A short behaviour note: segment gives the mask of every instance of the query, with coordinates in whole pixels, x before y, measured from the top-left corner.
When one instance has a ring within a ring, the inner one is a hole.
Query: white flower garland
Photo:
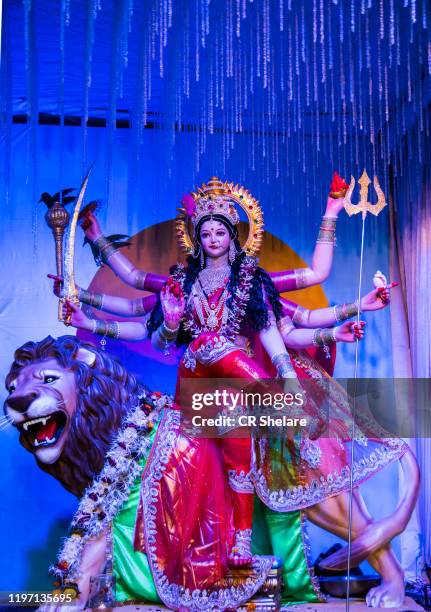
[[[220,328],[219,333],[223,335],[231,341],[234,341],[239,332],[246,310],[253,278],[256,272],[257,264],[256,258],[247,255],[240,264],[238,285],[232,299],[227,320]],[[198,337],[202,332],[201,326],[195,320],[192,309],[186,307],[184,328],[190,332],[193,338]],[[179,266],[173,276],[180,284],[183,289],[186,274],[183,266]]]
[[[70,535],[65,541],[58,555],[56,564],[50,568],[51,573],[64,585],[69,583],[74,584],[80,575],[80,565],[84,547],[88,540],[96,537],[104,531],[109,530],[112,521],[128,498],[131,486],[141,471],[140,459],[149,454],[151,444],[149,434],[154,427],[153,420],[157,420],[161,409],[172,406],[172,397],[153,392],[150,397],[143,395],[138,398],[138,404],[130,415],[125,419],[123,427],[107,453],[105,464],[99,475],[87,489],[82,497],[70,527]]]

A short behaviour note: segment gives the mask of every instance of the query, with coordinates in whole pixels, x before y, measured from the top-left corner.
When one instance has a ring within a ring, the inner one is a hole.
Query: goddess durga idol
[[[306,515],[322,527],[346,538],[349,479],[355,487],[406,452],[405,443],[385,436],[374,423],[363,422],[354,466],[349,465],[348,401],[337,385],[307,349],[319,354],[324,365],[332,344],[363,339],[365,323],[348,321],[358,313],[358,302],[310,311],[281,298],[279,294],[319,283],[328,276],[332,262],[337,217],[343,206],[343,199],[329,196],[310,268],[271,273],[259,267],[257,257],[263,233],[263,216],[259,204],[245,188],[214,178],[183,199],[177,226],[178,241],[188,254],[186,266],[174,264],[169,277],[137,269],[118,247],[103,236],[94,213],[87,211],[81,225],[103,260],[127,284],[155,295],[134,300],[79,290],[80,301],[107,312],[143,318],[133,321],[91,320],[73,302],[66,302],[72,325],[106,337],[135,341],[151,338],[152,346],[164,353],[174,345],[185,348],[178,369],[177,391],[170,416],[159,428],[152,453],[145,468],[150,483],[141,492],[141,506],[146,509],[150,494],[151,512],[138,512],[134,544],[149,556],[152,576],[159,596],[168,606],[176,608],[191,604],[187,598],[193,591],[196,601],[209,597],[216,609],[234,608],[260,586],[271,568],[271,558],[252,554],[253,506],[256,495],[265,513],[273,551],[290,569],[296,541],[298,555],[306,555],[298,526]],[[283,379],[298,387],[313,379],[324,390],[326,406],[330,405],[333,436],[321,433],[328,426],[322,414],[322,395],[307,398],[306,410],[313,428],[297,435],[273,438],[237,437],[234,432],[211,439],[182,434],[176,444],[168,444],[169,436],[180,427],[182,409],[178,384],[189,379],[235,378],[283,388]],[[395,602],[403,590],[401,571],[388,544],[369,556],[370,563],[380,572]],[[248,594],[229,592],[219,582],[229,566],[253,566],[254,570]],[[361,299],[360,311],[378,310],[388,305],[391,286],[376,288]],[[370,522],[360,494],[353,496],[353,532],[360,533]],[[241,246],[238,232],[239,210],[243,210],[249,222],[248,238]],[[61,279],[54,276],[57,295],[61,289]],[[292,586],[295,574],[285,576]],[[306,592],[305,584],[298,585],[298,592]],[[288,536],[281,528],[284,519]]]

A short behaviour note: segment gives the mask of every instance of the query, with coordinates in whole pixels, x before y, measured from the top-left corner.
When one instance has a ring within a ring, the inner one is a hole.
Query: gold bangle
[[[284,316],[279,322],[279,328],[282,335],[288,335],[295,327],[292,322],[292,319],[288,316]]]
[[[292,322],[297,325],[302,325],[304,321],[306,318],[308,310],[303,307],[299,305],[298,305],[294,313],[292,318]]]
[[[165,322],[163,320],[163,322],[159,329],[160,329],[160,336],[165,340],[169,340],[167,341],[173,342],[176,338],[177,337],[180,325],[179,325],[173,330],[172,330],[166,326]]]
[[[142,271],[138,271],[136,275],[135,286],[138,289],[144,290],[145,286],[145,281],[147,276],[147,272]]]
[[[118,339],[119,335],[119,327],[117,321],[112,321],[114,322],[108,322],[106,326],[106,336],[114,339]]]
[[[171,337],[164,335],[164,323],[157,329],[154,342],[154,346],[160,350],[164,350],[164,353],[167,357],[170,353],[170,348],[173,344],[177,336],[178,330],[176,330],[175,335]]]
[[[103,305],[103,294],[95,293],[90,292],[84,289],[80,289],[78,297],[80,301],[93,307],[97,309],[101,309]]]
[[[314,346],[322,347],[323,346],[323,342],[321,336],[322,329],[319,328],[315,330],[313,335],[312,342]]]
[[[322,243],[335,245],[336,242],[335,231],[327,229],[323,229],[321,228],[316,242],[318,243]]]
[[[93,323],[93,327],[92,332],[93,334],[102,335],[106,335],[106,329],[105,322],[94,318]]]
[[[314,331],[312,342],[314,346],[323,347],[327,347],[337,342],[334,333],[334,328],[319,328]]]
[[[137,316],[141,316],[145,314],[145,309],[142,298],[139,298],[132,301],[132,311],[133,315]]]
[[[358,300],[352,303],[346,303],[339,305],[334,306],[334,317],[337,322],[341,322],[346,320],[354,316],[358,313]]]
[[[117,321],[109,322],[95,319],[93,322],[93,328],[92,333],[103,336],[107,336],[111,338],[117,339],[119,336],[119,327]]]
[[[301,268],[295,270],[296,288],[298,289],[303,288],[308,286],[308,277],[310,273],[310,269],[308,268]]]
[[[323,344],[323,346],[329,346],[335,343],[336,341],[333,328],[327,328],[322,330],[321,331],[321,337]]]
[[[325,230],[334,231],[335,233],[337,219],[335,218],[323,216],[320,228]]]
[[[323,216],[319,232],[316,243],[336,244],[336,240],[335,236],[336,224],[337,219],[335,218]]]
[[[280,353],[273,356],[271,360],[276,369],[280,377],[285,378],[290,378],[293,374],[295,377],[295,371],[290,359],[289,353]]]
[[[118,250],[111,241],[108,240],[104,235],[94,241],[94,245],[99,249],[102,260],[106,263],[113,254]]]

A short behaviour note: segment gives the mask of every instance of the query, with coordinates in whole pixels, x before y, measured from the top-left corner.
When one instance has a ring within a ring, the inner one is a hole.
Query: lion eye
[[[45,375],[44,378],[44,383],[52,383],[56,381],[59,377],[52,375]]]

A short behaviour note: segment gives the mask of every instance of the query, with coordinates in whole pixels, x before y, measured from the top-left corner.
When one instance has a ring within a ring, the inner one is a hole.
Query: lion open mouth
[[[58,440],[67,422],[67,418],[64,412],[60,410],[51,414],[26,421],[19,426],[21,430],[27,439],[29,443],[35,447],[44,446],[49,446],[55,444]]]

